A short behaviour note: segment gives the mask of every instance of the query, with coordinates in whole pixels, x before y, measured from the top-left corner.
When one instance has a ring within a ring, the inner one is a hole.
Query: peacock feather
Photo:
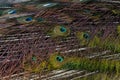
[[[0,76],[2,77],[7,75],[11,77],[12,74],[23,72],[28,72],[34,74],[40,74],[49,71],[61,69],[72,70],[76,70],[77,72],[75,74],[80,71],[86,71],[82,73],[85,74],[88,72],[96,72],[100,75],[105,74],[103,80],[109,80],[108,75],[116,74],[117,78],[120,73],[120,46],[120,13],[119,11],[120,5],[116,4],[113,4],[97,0],[51,0],[53,1],[45,0],[31,0],[33,1],[22,3],[13,3],[13,4],[0,6],[0,63],[1,61],[0,70]],[[94,80],[99,80],[100,77],[97,74],[98,78],[92,77],[91,80],[96,79]],[[89,80],[88,78],[85,79]],[[118,78],[115,79],[118,80]]]

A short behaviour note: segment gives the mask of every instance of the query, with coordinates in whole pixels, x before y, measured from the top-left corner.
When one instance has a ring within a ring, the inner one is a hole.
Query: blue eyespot
[[[66,28],[62,26],[60,29],[61,32],[66,32],[68,30]]]
[[[58,62],[63,62],[64,61],[63,57],[59,56],[57,56],[56,59]]]
[[[24,20],[28,21],[30,21],[34,20],[30,17],[29,17]]]
[[[84,32],[83,37],[88,40],[90,37],[91,36],[87,33],[85,33]]]

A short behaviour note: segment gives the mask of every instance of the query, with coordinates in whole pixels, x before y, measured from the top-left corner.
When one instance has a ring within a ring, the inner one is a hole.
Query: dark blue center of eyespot
[[[90,37],[88,33],[84,33],[83,37],[86,39],[89,39]]]
[[[64,59],[60,56],[57,56],[56,59],[58,62],[63,62]]]
[[[62,26],[60,29],[61,32],[66,32],[68,30],[66,28]]]
[[[14,10],[11,10],[7,13],[10,14],[14,14],[18,11]]]
[[[32,21],[32,19],[33,18],[30,17],[26,18],[26,21]]]

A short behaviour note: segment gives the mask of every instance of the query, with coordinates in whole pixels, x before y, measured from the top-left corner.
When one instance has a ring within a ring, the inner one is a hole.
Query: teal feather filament
[[[12,8],[12,4],[7,3],[5,4],[0,4],[0,8]]]
[[[39,8],[50,8],[55,6],[59,4],[57,3],[43,3],[45,4],[40,4],[36,7]]]
[[[84,3],[93,1],[95,0],[81,0],[79,1]]]
[[[0,10],[0,16],[2,16],[3,12],[4,11]]]
[[[84,12],[87,13],[91,13],[90,9],[85,9]]]
[[[16,14],[17,11],[15,10],[10,10],[9,9],[8,14]]]
[[[51,4],[51,3],[47,3],[47,4],[42,5],[45,7],[52,5]]]
[[[34,55],[32,58],[32,61],[36,61],[37,59]]]
[[[40,22],[44,21],[44,19],[42,18],[37,18],[37,21]]]

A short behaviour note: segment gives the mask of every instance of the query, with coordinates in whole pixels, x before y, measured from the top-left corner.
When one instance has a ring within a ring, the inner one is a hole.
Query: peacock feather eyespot
[[[27,21],[32,21],[33,20],[32,17],[28,17],[24,20]]]
[[[70,29],[68,27],[59,25],[57,26],[55,26],[52,31],[51,36],[56,37],[67,37],[70,33]]]
[[[76,35],[77,39],[80,41],[80,45],[87,45],[90,40],[90,36],[91,37],[89,33],[90,32],[77,32]]]
[[[89,40],[90,39],[90,35],[88,33],[84,33],[83,36],[85,39]]]
[[[63,26],[61,26],[60,29],[60,31],[64,33],[65,32],[68,30]]]
[[[63,62],[64,60],[62,56],[57,56],[56,59],[58,62]]]
[[[34,22],[33,17],[29,16],[25,16],[27,17],[21,17],[17,18],[17,22],[21,24],[26,24],[27,23]]]

